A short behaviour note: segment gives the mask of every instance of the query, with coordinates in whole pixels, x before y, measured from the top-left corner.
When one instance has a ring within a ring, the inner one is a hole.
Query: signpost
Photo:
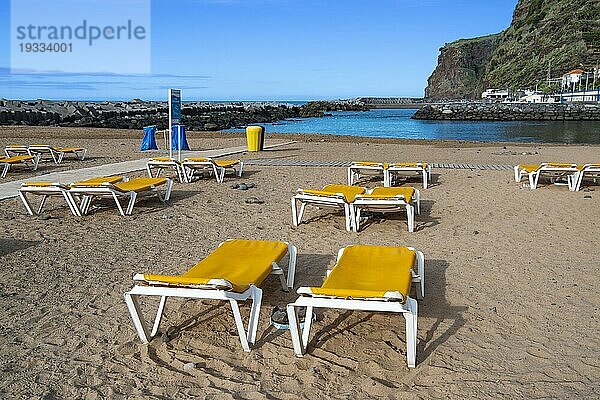
[[[181,124],[181,89],[168,89],[169,117],[169,128],[170,136],[169,156],[172,160],[173,156],[173,125],[177,125]],[[178,151],[178,161],[181,161],[181,131],[182,130],[178,129],[178,139],[177,143]]]

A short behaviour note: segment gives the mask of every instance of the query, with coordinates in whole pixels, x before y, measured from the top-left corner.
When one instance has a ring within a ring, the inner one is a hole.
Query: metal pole
[[[173,158],[172,137],[172,123],[171,119],[172,111],[172,98],[171,89],[169,89],[168,92],[168,99],[169,111],[168,115],[169,123],[169,158],[171,159]]]
[[[177,125],[178,133],[178,161],[181,162],[181,157],[182,139],[182,125]]]

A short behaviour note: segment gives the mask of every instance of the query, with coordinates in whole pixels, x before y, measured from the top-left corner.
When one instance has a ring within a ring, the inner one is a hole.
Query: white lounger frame
[[[51,146],[46,146],[32,145],[28,148],[31,154],[38,153],[43,157],[43,154],[50,154],[55,164],[58,164],[62,162],[64,157],[67,153],[59,150]],[[76,150],[72,151],[76,158],[80,160],[84,160],[87,153],[87,149],[83,148],[80,150]]]
[[[348,185],[352,186],[357,180],[364,176],[374,176],[381,175],[382,182],[386,183],[385,182],[385,167],[383,163],[379,163],[372,165],[364,165],[353,163],[348,167]]]
[[[147,163],[146,168],[149,177],[159,177],[161,173],[164,169],[173,169],[176,171],[177,177],[180,183],[187,183],[186,175],[185,174],[184,169],[180,162],[174,159],[166,161],[155,160],[149,159]],[[152,170],[156,170],[156,174],[153,174]]]
[[[530,185],[531,189],[536,189],[538,185],[540,177],[542,176],[550,178],[553,184],[559,185],[564,183],[559,183],[554,180],[566,177],[567,180],[566,184],[571,191],[575,190],[575,187],[577,183],[577,178],[579,171],[577,165],[573,164],[569,167],[561,167],[549,165],[546,163],[542,163],[539,169],[530,174]]]
[[[424,169],[422,163],[417,163],[417,166],[396,166],[392,164],[384,171],[384,186],[389,187],[394,186],[394,180],[396,176],[404,176],[421,175],[422,179],[423,188],[427,190],[428,183],[431,179],[431,166],[429,165]]]
[[[4,152],[7,158],[8,157],[20,155],[32,155],[27,146],[21,146],[9,145],[4,147]]]
[[[291,203],[293,223],[294,226],[298,226],[302,221],[306,205],[312,205],[321,208],[328,208],[343,209],[345,218],[345,229],[349,232],[353,230],[355,218],[354,215],[354,210],[350,203],[346,202],[345,196],[341,193],[337,193],[330,196],[321,196],[304,193],[300,188],[296,195],[291,199]],[[300,202],[300,211],[297,210],[297,202]]]
[[[236,166],[226,167],[219,166],[213,159],[207,157],[207,161],[202,161],[184,160],[181,165],[185,175],[187,182],[192,182],[195,172],[199,170],[205,172],[213,173],[217,182],[222,183],[227,170],[232,171],[237,177],[241,177],[243,172],[243,162],[240,160],[238,161],[239,169],[236,169]]]
[[[386,198],[370,198],[357,195],[354,201],[351,205],[355,219],[353,227],[356,233],[360,230],[361,211],[392,212],[398,212],[406,210],[407,216],[408,232],[414,232],[414,226],[415,204],[416,206],[416,213],[420,214],[420,191],[414,188],[415,192],[413,199],[407,203],[403,195]]]
[[[146,282],[142,274],[135,274],[134,280],[148,283],[145,285],[135,285],[132,290],[124,294],[125,300],[137,333],[143,343],[148,343],[158,332],[166,303],[167,297],[224,300],[230,302],[237,330],[242,347],[246,352],[250,351],[250,346],[255,342],[262,299],[262,289],[252,284],[243,294],[230,291],[231,284],[225,280],[215,279],[214,284],[206,285],[175,286],[157,282]],[[287,281],[283,278],[284,272],[274,261],[272,264],[272,274],[279,275],[283,290],[288,291],[293,287],[295,274],[297,251],[295,246],[287,242],[289,261],[287,275]],[[160,296],[160,300],[153,326],[150,332],[140,310],[139,299],[140,295],[155,296]],[[247,331],[245,330],[238,304],[238,301],[245,301],[250,298],[252,302]]]
[[[28,160],[24,160],[18,164],[14,163],[3,162],[2,158],[1,160],[0,158],[0,166],[2,166],[2,171],[0,174],[0,178],[5,178],[11,168],[11,166],[22,165],[23,165],[27,166],[29,161],[31,161],[31,169],[32,171],[36,171],[38,169],[39,163],[41,156],[38,154],[33,154],[34,159]],[[24,155],[26,154],[22,154],[20,155]]]
[[[41,213],[46,201],[49,196],[62,196],[65,200],[72,214],[76,216],[82,216],[81,212],[75,200],[69,190],[69,186],[58,183],[52,183],[52,186],[22,186],[19,190],[19,196],[29,215],[39,214]],[[38,209],[34,209],[28,195],[37,195],[42,196]]]
[[[157,186],[152,186],[150,190],[138,193],[134,191],[124,192],[116,189],[114,185],[107,183],[100,186],[80,187],[71,187],[70,192],[73,196],[81,197],[79,208],[81,212],[81,215],[85,215],[89,212],[92,202],[96,198],[112,198],[116,204],[120,214],[123,216],[131,215],[136,201],[140,194],[144,194],[149,195],[156,194],[160,201],[165,202],[170,199],[173,183],[173,179],[167,178],[165,196],[161,196]],[[119,198],[125,198],[128,202],[125,210],[121,204]]]
[[[530,187],[530,188],[533,187],[534,183],[534,174],[536,171],[531,172],[531,173],[525,170],[520,168],[520,165],[516,165],[514,168],[514,177],[516,182],[518,183],[522,180],[523,176],[527,176],[529,181]]]
[[[418,301],[407,296],[405,304],[400,302],[402,295],[397,292],[390,292],[383,298],[348,299],[336,297],[315,295],[310,292],[310,288],[300,287],[297,292],[301,295],[295,302],[287,305],[287,313],[295,356],[302,357],[306,350],[309,340],[314,308],[322,308],[352,310],[376,312],[394,312],[403,314],[406,321],[406,330],[407,362],[409,368],[414,368],[416,364]],[[304,327],[300,327],[298,316],[298,307],[306,307]],[[422,252],[416,251],[417,256],[418,268],[423,268],[424,258]],[[420,280],[416,281],[413,274],[413,282],[419,282],[421,286],[421,294],[423,295],[424,276],[421,270]],[[338,262],[345,249],[341,249],[338,253]]]
[[[575,178],[575,182],[573,190],[578,191],[581,189],[582,183],[586,176],[592,179],[596,182],[600,177],[600,166],[591,164],[585,164],[581,170],[577,174]]]

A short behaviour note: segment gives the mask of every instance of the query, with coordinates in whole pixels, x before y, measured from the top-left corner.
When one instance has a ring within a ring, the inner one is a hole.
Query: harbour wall
[[[493,103],[471,102],[450,102],[448,103],[438,103],[425,105],[412,116],[413,119],[432,120],[463,120],[488,121],[546,120],[565,121],[576,120],[600,120],[600,104],[583,104],[567,103],[563,104],[545,103]]]

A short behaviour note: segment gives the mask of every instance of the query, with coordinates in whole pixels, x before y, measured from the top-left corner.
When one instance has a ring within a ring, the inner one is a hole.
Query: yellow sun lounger
[[[0,166],[2,167],[2,171],[0,174],[0,178],[4,178],[8,173],[10,169],[18,165],[23,166],[28,166],[31,162],[31,168],[33,171],[37,170],[40,161],[40,157],[37,153],[36,155],[19,155],[7,157],[0,157]]]
[[[75,158],[80,160],[84,160],[87,154],[87,149],[80,147],[55,147],[48,145],[40,144],[29,145],[28,149],[31,154],[39,153],[43,159],[43,155],[49,154],[56,165],[62,162],[65,155],[68,154],[73,154]]]
[[[381,177],[381,181],[385,183],[385,171],[390,165],[386,163],[374,162],[352,162],[348,169],[348,185],[352,185],[359,179],[366,176],[371,177]]]
[[[406,321],[407,362],[409,367],[415,367],[416,361],[417,327],[418,304],[416,300],[410,297],[412,283],[420,283],[421,287],[420,294],[423,294],[424,255],[411,247],[392,247],[353,245],[339,250],[337,261],[321,287],[301,287],[296,291],[300,296],[294,303],[288,304],[287,311],[294,352],[300,358],[306,350],[309,338],[314,308],[321,308],[402,313]],[[306,315],[303,329],[298,323],[298,311],[299,307],[306,307]]]
[[[408,227],[409,232],[414,232],[414,225],[415,205],[418,215],[420,212],[420,193],[417,189],[410,187],[378,187],[364,194],[357,195],[355,199],[351,204],[355,218],[354,231],[356,232],[360,231],[361,211],[390,212],[397,212],[406,210]]]
[[[580,166],[575,180],[575,184],[573,190],[578,191],[580,190],[584,179],[591,179],[595,184],[600,178],[600,164],[585,164]]]
[[[122,216],[131,215],[136,201],[139,195],[146,194],[156,194],[160,201],[168,201],[170,197],[172,188],[173,182],[170,178],[135,178],[130,180],[118,183],[98,182],[83,181],[72,184],[70,188],[70,193],[74,196],[81,197],[80,210],[82,215],[88,214],[93,200],[97,198],[112,198],[115,202],[119,211]],[[158,190],[160,185],[166,185],[166,190],[163,198]],[[128,203],[124,210],[119,199],[124,198]]]
[[[208,172],[209,174],[213,173],[218,183],[222,183],[226,172],[231,171],[239,177],[242,177],[243,167],[243,162],[240,160],[215,160],[211,158],[186,158],[182,163],[185,175],[188,182],[191,182],[195,175],[194,174],[199,171],[203,173]],[[235,169],[239,166],[238,170]]]
[[[183,166],[181,164],[178,160],[172,158],[166,157],[155,157],[148,160],[146,167],[149,177],[154,178],[158,178],[164,169],[173,169],[176,171],[177,177],[180,183],[184,183],[187,182]]]
[[[258,326],[260,309],[262,298],[262,291],[259,286],[269,274],[279,275],[283,289],[287,291],[293,287],[295,271],[297,250],[293,245],[285,242],[250,240],[229,240],[224,242],[213,252],[182,275],[164,275],[136,274],[133,279],[138,283],[129,292],[125,293],[125,300],[136,330],[143,343],[148,343],[158,332],[167,297],[226,300],[230,303],[240,341],[244,351],[250,351],[250,347],[255,341]],[[160,300],[152,331],[149,330],[140,310],[139,299],[140,295],[159,296]],[[252,303],[247,332],[245,329],[237,302],[251,299]],[[289,257],[286,282],[283,271],[278,264],[287,253]]]
[[[330,184],[319,190],[298,189],[296,194],[291,200],[293,223],[294,226],[298,226],[302,221],[306,205],[312,205],[320,208],[325,207],[330,208],[343,209],[345,217],[345,227],[347,231],[351,231],[354,226],[354,211],[351,205],[357,195],[363,194],[367,191],[364,187]],[[301,203],[299,213],[297,210],[297,202]]]
[[[71,184],[66,184],[51,182],[37,181],[39,182],[23,182],[19,191],[19,196],[29,215],[40,214],[45,204],[48,197],[53,196],[59,196],[64,198],[73,215],[78,216],[82,215],[76,200],[71,191]],[[107,177],[98,177],[79,182],[78,185],[102,185],[103,183],[114,184],[121,182],[124,178],[121,176],[111,176]],[[39,205],[35,211],[32,206],[32,202],[30,198],[31,195],[43,196]]]
[[[47,182],[23,182],[19,190],[19,196],[26,210],[29,215],[40,214],[45,204],[48,197],[53,196],[60,196],[64,198],[72,214],[79,217],[81,214],[75,200],[69,191],[70,187],[61,183]],[[29,195],[37,195],[42,196],[39,206],[35,210],[33,209]]]
[[[23,145],[16,144],[12,144],[4,147],[4,152],[7,158],[8,157],[9,157],[21,155],[32,155],[29,150],[27,146]]]
[[[576,164],[566,163],[551,163],[546,162],[539,164],[522,164],[514,167],[515,179],[516,182],[520,182],[523,176],[528,176],[530,187],[532,189],[536,189],[541,178],[548,178],[552,184],[563,185],[567,185],[570,191],[575,190],[579,171],[581,167]]]
[[[424,190],[428,187],[428,183],[431,179],[431,168],[429,164],[425,163],[393,163],[388,165],[384,172],[384,186],[395,186],[396,178],[400,177],[404,177],[417,175],[421,175]]]

